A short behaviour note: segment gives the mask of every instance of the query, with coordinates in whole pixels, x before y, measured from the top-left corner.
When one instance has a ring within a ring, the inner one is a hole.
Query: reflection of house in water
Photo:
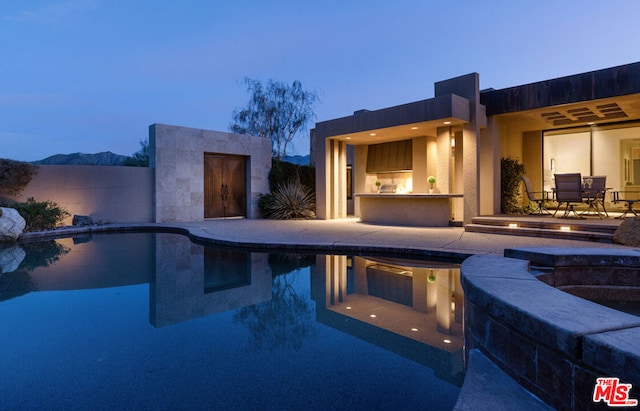
[[[182,236],[158,234],[156,242],[156,274],[150,288],[150,322],[157,327],[173,324],[195,318],[271,300],[271,271],[269,267],[267,254],[209,248],[192,242],[188,237]]]
[[[439,378],[460,385],[463,378],[463,297],[459,277],[459,268],[458,264],[402,260],[402,266],[390,259],[338,256],[318,256],[316,262],[316,273],[313,277],[312,296],[316,302],[316,313],[318,321],[394,352],[432,368]]]

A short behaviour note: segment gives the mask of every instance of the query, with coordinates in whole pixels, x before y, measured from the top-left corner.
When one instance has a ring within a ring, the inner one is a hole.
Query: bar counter
[[[431,227],[443,227],[448,226],[451,219],[451,198],[463,198],[462,194],[437,193],[429,194],[394,194],[362,193],[354,195],[360,199],[360,220],[363,222],[390,225]]]

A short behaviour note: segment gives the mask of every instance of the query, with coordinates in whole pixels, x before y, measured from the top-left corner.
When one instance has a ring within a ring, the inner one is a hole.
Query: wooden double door
[[[246,217],[246,158],[242,156],[229,155],[209,153],[205,153],[204,160],[204,218]]]

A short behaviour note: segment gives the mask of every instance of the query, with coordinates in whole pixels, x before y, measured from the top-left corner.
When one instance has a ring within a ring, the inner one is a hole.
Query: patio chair
[[[554,174],[555,184],[555,196],[558,203],[558,209],[554,212],[553,217],[564,202],[566,204],[564,213],[561,218],[568,218],[572,212],[576,218],[584,218],[576,213],[574,207],[574,203],[583,204],[582,185],[582,178],[580,173],[567,173],[565,174]]]
[[[613,191],[613,203],[616,204],[620,202],[626,202],[627,208],[624,213],[617,217],[614,218],[618,219],[624,219],[627,215],[632,214],[637,217],[638,213],[633,209],[633,204],[640,202],[640,191]]]
[[[591,210],[595,211],[600,218],[602,218],[602,212],[606,215],[608,218],[608,214],[605,207],[605,197],[607,189],[606,186],[606,176],[585,176],[583,179],[583,202],[588,205],[588,209],[582,214],[590,212]],[[603,209],[601,213],[600,208]]]
[[[541,214],[539,215],[547,214],[551,214],[545,206],[545,202],[549,201],[549,196],[547,191],[533,191],[532,183],[528,177],[524,176],[522,178],[528,198],[530,202],[535,202],[537,206],[534,210],[530,211],[529,214]]]

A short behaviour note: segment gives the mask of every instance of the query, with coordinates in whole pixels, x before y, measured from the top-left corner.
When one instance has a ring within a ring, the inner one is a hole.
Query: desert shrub
[[[63,220],[71,214],[68,211],[54,202],[48,201],[37,202],[31,197],[25,202],[12,204],[11,207],[16,209],[26,222],[25,232],[50,230],[62,224]]]
[[[28,184],[31,180],[33,176],[37,171],[37,166],[28,163],[6,159],[0,159],[0,193],[12,196],[16,195],[22,191]]]
[[[264,217],[268,218],[284,220],[289,219],[308,219],[315,218],[315,196],[312,190],[305,186],[297,179],[292,179],[285,184],[279,184],[271,194],[262,195],[259,199],[258,205]]]
[[[522,178],[525,174],[525,167],[518,160],[509,157],[505,158],[501,158],[501,212],[505,214],[514,214],[523,213],[521,193],[520,187]]]
[[[292,163],[276,160],[278,159],[272,159],[272,167],[269,176],[269,185],[272,192],[280,185],[285,185],[292,179],[298,179],[300,183],[314,192],[315,192],[315,168],[308,166],[297,165]]]
[[[268,218],[270,211],[273,207],[273,196],[270,192],[265,194],[260,194],[258,200],[258,208],[260,211],[262,216],[266,218]]]

